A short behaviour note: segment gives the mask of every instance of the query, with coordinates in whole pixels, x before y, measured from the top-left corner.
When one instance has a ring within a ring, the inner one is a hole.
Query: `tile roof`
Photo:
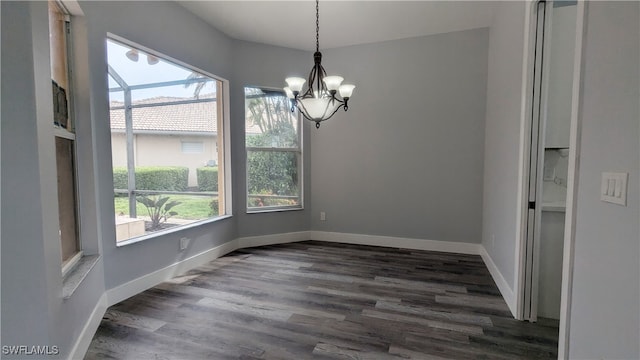
[[[217,105],[215,101],[209,102],[170,104],[173,102],[189,100],[193,100],[193,98],[159,97],[154,97],[138,101],[134,101],[133,105],[139,105],[165,103],[167,105],[134,108],[132,113],[133,115],[133,125],[134,131],[139,130],[153,131],[182,132],[205,132],[216,133]],[[125,130],[125,112],[123,108],[124,103],[120,101],[110,101],[110,121],[112,130]],[[200,99],[209,99],[214,100],[210,93],[209,95],[200,96]],[[112,109],[115,107],[120,107],[120,109]]]
[[[134,101],[132,105],[159,104],[166,103],[161,106],[133,107],[133,125],[134,131],[172,132],[217,133],[217,102],[175,103],[182,101],[194,100],[194,98],[183,98],[163,96]],[[112,130],[125,130],[125,113],[122,101],[110,101],[110,125]],[[261,133],[260,129],[256,126],[251,126],[248,133]],[[213,99],[213,94],[205,94],[200,96],[200,100]]]

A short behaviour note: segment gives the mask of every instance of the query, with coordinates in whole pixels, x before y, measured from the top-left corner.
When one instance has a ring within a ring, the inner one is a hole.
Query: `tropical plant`
[[[153,231],[158,230],[162,223],[166,222],[169,218],[178,214],[176,211],[171,211],[172,208],[181,203],[177,201],[169,201],[170,197],[154,196],[150,197],[146,196],[139,196],[136,200],[146,207],[151,223],[151,227],[147,230]]]
[[[202,80],[208,78],[207,76],[200,74],[196,72],[191,72],[186,79],[188,81],[184,85],[184,89],[194,86],[194,91],[193,95],[195,99],[199,99],[200,94],[209,80]]]
[[[290,108],[291,104],[289,99],[280,91],[271,91],[263,89],[246,87],[245,90],[245,105],[248,111],[247,113],[250,123],[258,126],[263,134],[268,134],[273,138],[281,137],[283,141],[287,142],[296,141],[296,134],[295,125],[297,121],[296,116],[291,113]]]

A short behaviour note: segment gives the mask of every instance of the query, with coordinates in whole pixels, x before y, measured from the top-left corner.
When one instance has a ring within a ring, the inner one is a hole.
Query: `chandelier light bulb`
[[[302,91],[303,86],[306,81],[304,78],[298,77],[290,77],[285,79],[289,87],[293,93],[300,92]]]
[[[341,97],[346,98],[350,98],[352,94],[354,89],[355,89],[355,85],[349,84],[345,84],[340,86],[339,87],[339,92]]]
[[[327,88],[327,90],[332,91],[337,91],[339,88],[344,78],[340,76],[325,76],[323,80]]]

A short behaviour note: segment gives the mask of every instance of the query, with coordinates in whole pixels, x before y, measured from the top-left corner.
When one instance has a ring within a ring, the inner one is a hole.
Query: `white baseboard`
[[[517,300],[513,291],[507,282],[489,254],[483,246],[481,246],[480,254],[491,275],[514,318],[517,318]]]
[[[135,279],[107,291],[107,300],[108,306],[113,305],[172,278],[227,254],[238,249],[251,247],[310,240],[308,231],[301,232],[295,232],[238,238],[171,265]]]
[[[83,359],[97,330],[108,307],[106,292],[100,298],[89,318],[77,339],[71,351],[70,351],[68,359]]]
[[[358,234],[315,231],[310,231],[311,240],[345,243],[363,245],[379,246],[409,249],[457,253],[479,255],[482,246],[479,244],[460,242],[453,242],[433,240],[424,240],[420,239]]]
[[[245,237],[237,239],[238,248],[245,248],[269,245],[305,241],[310,239],[310,231],[302,231],[300,232],[294,232],[277,234],[263,235],[259,236]]]
[[[235,239],[191,257],[130,281],[107,291],[107,301],[109,307],[174,277],[192,269],[205,264],[237,249],[238,240]]]
[[[404,238],[346,233],[311,231],[311,239],[323,241],[376,246],[392,247],[421,250],[446,252],[477,255],[481,256],[499,290],[515,319],[517,310],[516,296],[486,250],[481,244],[458,242],[451,242],[432,240],[424,240],[409,238]]]

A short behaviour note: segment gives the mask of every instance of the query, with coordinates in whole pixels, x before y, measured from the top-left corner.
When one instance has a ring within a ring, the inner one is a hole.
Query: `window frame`
[[[80,208],[80,203],[78,157],[76,127],[75,104],[73,65],[74,58],[73,53],[73,40],[72,33],[71,14],[64,4],[60,1],[56,0],[47,0],[48,6],[55,6],[58,14],[64,19],[63,24],[62,35],[64,38],[63,52],[66,63],[64,69],[67,87],[66,92],[67,102],[66,106],[68,127],[66,128],[55,123],[55,115],[54,118],[53,129],[52,133],[55,145],[57,137],[58,138],[70,141],[71,151],[71,168],[72,172],[74,204],[73,209],[75,241],[75,253],[65,260],[62,253],[62,245],[63,241],[61,229],[59,232],[59,238],[61,249],[61,276],[64,278],[75,269],[84,255],[81,236],[81,226],[82,222]],[[49,43],[50,56],[49,63],[53,63],[51,43]],[[55,167],[56,173],[56,179],[59,171],[57,163]],[[53,19],[49,16],[49,28]],[[56,150],[56,163],[57,161],[57,148]],[[54,76],[55,75],[51,74],[52,81]],[[59,221],[57,226],[61,227]]]
[[[229,91],[229,81],[202,69],[179,60],[112,33],[107,32],[104,42],[111,41],[138,50],[188,70],[199,73],[217,81],[217,98],[216,103],[218,107],[217,127],[216,148],[223,162],[222,167],[218,164],[218,169],[223,168],[218,181],[223,183],[219,186],[218,199],[222,214],[195,221],[194,222],[165,229],[119,241],[113,240],[116,244],[116,248],[146,240],[160,237],[170,234],[184,231],[207,224],[223,220],[232,217],[233,210],[231,172],[230,119],[229,110],[230,106]],[[105,71],[105,76],[108,82],[109,72]],[[183,153],[180,148],[177,153]],[[116,225],[115,220],[113,224],[115,230]]]
[[[304,169],[303,132],[304,124],[300,113],[296,108],[294,112],[297,123],[297,148],[273,147],[251,147],[247,146],[246,121],[246,112],[244,113],[245,121],[244,143],[245,149],[245,206],[247,214],[251,214],[275,212],[293,211],[304,210]],[[274,152],[293,153],[297,156],[299,199],[298,205],[281,205],[258,207],[249,207],[249,166],[248,161],[250,152]],[[248,85],[243,87],[243,100],[247,101],[244,92],[246,88],[252,88],[274,92],[280,92],[286,99],[286,94],[283,89],[261,86],[250,86]]]

